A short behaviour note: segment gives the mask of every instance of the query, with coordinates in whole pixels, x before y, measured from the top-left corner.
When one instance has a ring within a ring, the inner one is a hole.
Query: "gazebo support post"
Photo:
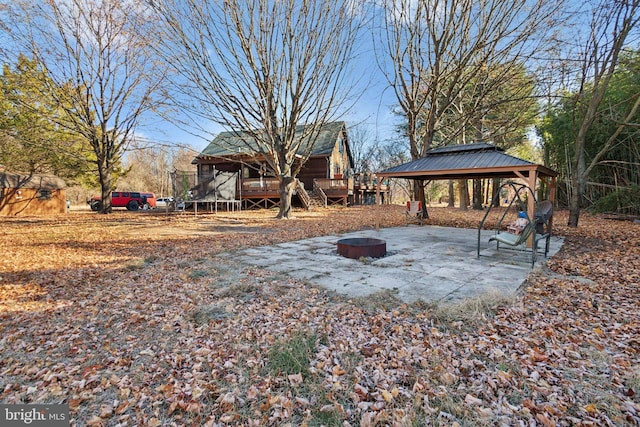
[[[536,209],[535,192],[537,180],[537,171],[533,170],[529,170],[529,176],[527,182],[528,185],[531,190],[531,193],[527,199],[527,209],[529,218],[531,221],[535,221],[535,211]],[[534,240],[535,236],[532,234],[527,241],[527,247],[535,249],[533,248],[534,244]]]
[[[376,182],[376,198],[375,229],[377,231],[379,231],[380,227],[380,223],[381,197],[381,185],[382,179],[378,178]]]

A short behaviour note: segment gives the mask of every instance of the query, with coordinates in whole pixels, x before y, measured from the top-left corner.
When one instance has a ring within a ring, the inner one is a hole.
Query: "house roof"
[[[551,169],[507,154],[501,148],[491,144],[481,142],[463,145],[452,145],[430,150],[422,158],[375,173],[380,177],[391,177],[426,180],[455,179],[500,178],[521,178],[528,175],[530,171],[536,171],[539,176],[547,176],[554,177],[558,174]]]
[[[63,179],[53,175],[38,175],[26,173],[18,173],[0,172],[0,188],[28,188],[54,190],[67,188]]]
[[[244,154],[248,154],[252,155],[259,152],[256,142],[252,137],[243,132],[222,132],[215,137],[211,142],[196,158],[196,160],[211,157],[229,157]],[[317,141],[314,145],[311,156],[326,156],[330,155],[341,132],[346,129],[345,122],[341,121],[325,123],[320,130]],[[295,130],[298,139],[307,125],[299,125]]]

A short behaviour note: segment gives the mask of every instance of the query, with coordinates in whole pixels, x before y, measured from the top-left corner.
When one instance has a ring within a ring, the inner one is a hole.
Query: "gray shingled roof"
[[[227,157],[243,153],[252,154],[258,152],[255,142],[251,137],[241,132],[222,132],[216,136],[213,141],[195,158],[216,157]],[[345,129],[345,122],[341,121],[327,123],[323,125],[313,149],[311,156],[325,156],[330,155],[335,145],[340,132]],[[296,130],[296,134],[301,135],[306,125],[299,125]]]
[[[506,154],[503,149],[489,143],[475,143],[463,145],[452,145],[429,150],[424,157],[377,173],[379,176],[396,177],[404,177],[418,179],[454,179],[467,177],[471,178],[488,177],[517,177],[516,171],[521,172],[536,169],[541,175],[556,176],[556,172],[543,166]]]
[[[56,176],[50,175],[34,175],[26,173],[18,173],[0,172],[0,188],[29,188],[53,190],[66,188],[65,181]]]

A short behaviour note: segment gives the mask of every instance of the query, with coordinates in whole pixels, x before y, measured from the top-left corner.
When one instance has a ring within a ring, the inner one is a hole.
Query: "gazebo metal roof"
[[[529,181],[532,172],[538,177],[557,177],[557,172],[544,166],[540,165],[506,154],[503,149],[491,144],[480,142],[463,145],[453,145],[429,150],[424,157],[407,163],[384,170],[376,173],[378,179],[391,178],[401,178],[425,180],[498,178],[521,178]]]

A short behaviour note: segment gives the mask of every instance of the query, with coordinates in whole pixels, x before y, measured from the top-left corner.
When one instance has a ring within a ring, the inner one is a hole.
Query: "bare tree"
[[[372,167],[373,157],[376,150],[376,141],[370,129],[365,125],[361,123],[354,126],[350,127],[349,134],[349,146],[354,164],[354,173],[361,174],[370,173],[373,169]]]
[[[459,122],[457,133],[461,132],[482,113],[486,106],[481,102],[486,94],[497,89],[502,82],[514,74],[510,69],[521,66],[546,42],[545,33],[553,30],[555,15],[562,3],[554,0],[517,0],[510,2],[499,0],[388,0],[383,3],[377,56],[381,68],[394,91],[407,121],[407,133],[412,159],[421,158],[433,143],[443,117],[469,88],[473,87],[478,101]],[[415,192],[424,203],[425,197],[422,182],[416,182]],[[488,69],[502,72],[502,76],[487,72]],[[453,140],[459,135],[455,133],[447,136]]]
[[[348,66],[356,50],[355,42],[361,23],[358,0],[311,0],[289,1],[249,0],[239,2],[230,0],[181,0],[151,1],[164,25],[159,42],[159,52],[166,62],[176,66],[175,102],[192,120],[192,126],[214,122],[247,139],[244,149],[255,157],[263,157],[280,182],[281,203],[278,218],[289,218],[296,175],[311,153],[322,125],[336,119],[345,105],[351,85],[349,81]],[[208,138],[212,137],[205,126],[200,126],[198,132]],[[296,134],[302,124],[306,125],[301,136]]]
[[[164,77],[163,66],[150,54],[144,38],[138,37],[149,18],[138,2],[123,0],[68,0],[64,1],[17,1],[12,6],[13,21],[18,24],[11,32],[21,48],[28,52],[44,70],[52,86],[50,91],[65,114],[59,124],[88,141],[92,151],[87,155],[95,162],[103,200],[102,213],[111,212],[111,192],[115,187],[122,156],[126,150],[143,115],[157,106],[153,99]]]
[[[122,190],[135,189],[154,192],[158,198],[170,195],[172,188],[170,174],[176,170],[188,172],[195,174],[195,167],[190,163],[198,152],[189,146],[179,146],[175,144],[163,144],[144,140],[143,138],[137,138],[132,143],[124,159],[124,163],[128,171],[127,175],[119,181],[118,188]]]
[[[573,120],[576,132],[571,171],[569,177],[570,181],[569,214],[568,225],[574,227],[578,226],[582,199],[584,194],[588,177],[592,170],[612,147],[620,134],[636,115],[640,104],[640,90],[635,97],[635,102],[631,102],[629,110],[625,117],[616,118],[618,126],[588,163],[586,157],[586,140],[590,128],[603,111],[601,104],[618,64],[620,54],[633,36],[637,42],[640,19],[640,0],[602,0],[594,4],[590,12],[591,16],[587,38],[578,45],[580,49],[576,56],[580,63],[578,79],[579,87],[574,94],[576,107]],[[575,43],[575,38],[567,43]]]

